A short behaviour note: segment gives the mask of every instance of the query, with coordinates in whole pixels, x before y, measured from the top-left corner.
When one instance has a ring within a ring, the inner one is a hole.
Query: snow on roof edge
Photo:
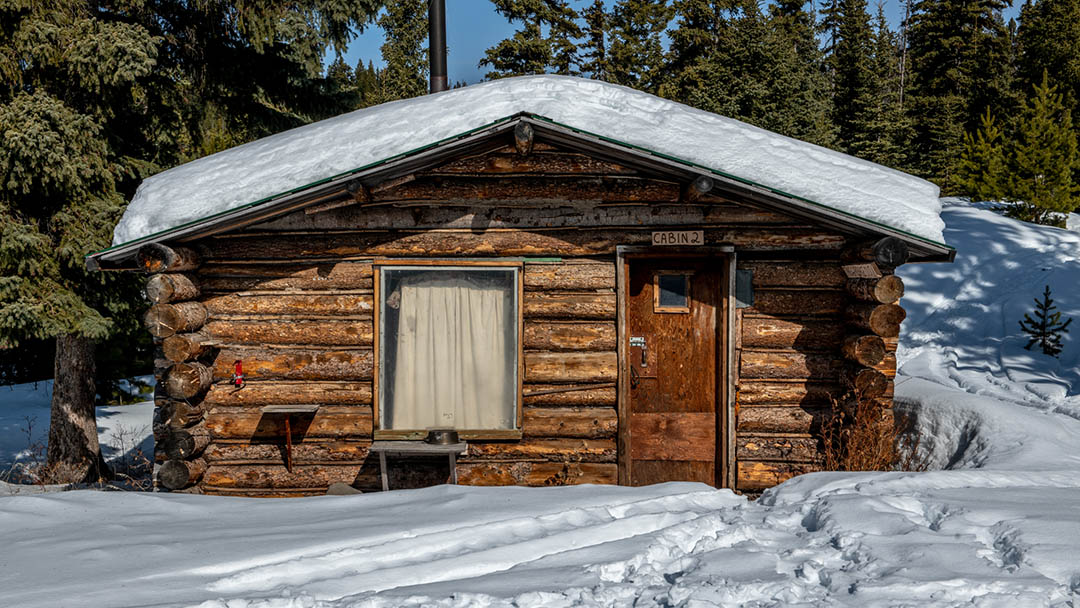
[[[890,228],[937,245],[944,245],[937,186],[918,177],[629,88],[591,80],[547,75],[504,79],[359,110],[263,138],[175,167],[144,180],[115,230],[111,249],[246,207],[411,153],[521,114],[529,114],[572,129],[660,155]],[[413,137],[401,138],[400,132],[410,132]]]

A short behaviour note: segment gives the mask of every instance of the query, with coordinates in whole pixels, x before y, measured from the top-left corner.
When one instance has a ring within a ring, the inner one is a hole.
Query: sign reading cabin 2
[[[951,248],[888,220],[897,205],[910,203],[910,216],[936,218],[936,190],[915,178],[613,85],[548,76],[502,80],[356,112],[259,141],[208,157],[146,179],[117,230],[117,245],[87,257],[90,267],[149,271],[147,325],[162,348],[157,397],[159,487],[240,496],[320,494],[337,481],[366,491],[381,488],[379,457],[395,441],[422,441],[431,428],[453,428],[467,444],[454,466],[459,483],[533,485],[697,481],[752,493],[823,465],[819,430],[834,403],[860,398],[889,414],[903,286],[893,271],[902,262],[951,260]],[[420,448],[386,460],[391,488],[451,481],[446,456],[431,459]],[[867,200],[865,183],[846,189],[845,179],[880,179],[893,199]],[[658,122],[642,109],[659,105],[671,120]],[[245,375],[240,389],[233,381],[237,368]]]

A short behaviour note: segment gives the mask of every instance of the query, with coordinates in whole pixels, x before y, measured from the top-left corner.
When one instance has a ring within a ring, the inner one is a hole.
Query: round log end
[[[904,295],[904,285],[902,279],[895,275],[886,275],[877,281],[874,287],[874,293],[875,299],[879,302],[887,304],[892,304],[898,301]]]
[[[845,379],[847,384],[855,393],[858,399],[874,399],[882,396],[887,391],[889,384],[888,378],[881,372],[877,370],[869,368],[851,370]]]
[[[161,486],[170,490],[181,490],[197,482],[205,470],[205,463],[198,461],[168,460],[160,466],[158,473],[158,481]]]
[[[176,308],[168,304],[154,304],[147,312],[144,317],[145,324],[152,335],[157,338],[166,338],[173,335],[184,326],[184,318]]]
[[[877,307],[870,313],[869,324],[870,328],[878,335],[885,338],[896,338],[899,334],[901,322],[906,318],[906,312],[901,306],[894,304],[885,304]]]
[[[880,363],[886,355],[886,346],[884,340],[879,336],[875,335],[847,336],[843,345],[843,352],[850,360],[863,366],[872,367]]]
[[[909,257],[909,249],[907,243],[896,237],[886,237],[876,242],[872,248],[873,258],[879,265],[892,268],[906,263]]]
[[[166,391],[170,396],[180,399],[192,399],[209,389],[212,378],[212,371],[206,366],[199,363],[178,363],[170,368],[165,376]]]

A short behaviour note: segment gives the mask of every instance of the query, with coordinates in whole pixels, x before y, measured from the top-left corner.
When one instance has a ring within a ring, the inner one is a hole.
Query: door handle
[[[641,367],[645,369],[648,365],[648,354],[647,356],[648,350],[647,345],[643,344],[641,347]]]

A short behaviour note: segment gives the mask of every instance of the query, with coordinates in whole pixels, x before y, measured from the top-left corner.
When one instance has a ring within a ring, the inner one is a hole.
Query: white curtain
[[[429,271],[401,280],[396,294],[391,294],[399,311],[396,339],[395,368],[392,372],[393,391],[387,413],[386,428],[412,430],[433,427],[451,427],[459,429],[488,429],[513,428],[514,398],[516,383],[506,338],[507,324],[509,302],[505,288],[463,278],[436,278]]]

